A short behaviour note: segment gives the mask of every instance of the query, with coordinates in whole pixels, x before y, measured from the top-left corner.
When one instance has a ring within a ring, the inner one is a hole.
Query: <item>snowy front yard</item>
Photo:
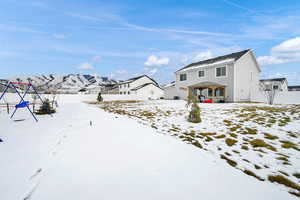
[[[223,160],[231,166],[245,174],[253,177],[260,181],[268,181],[282,185],[278,186],[295,195],[300,196],[300,105],[279,105],[271,106],[263,104],[200,104],[202,122],[198,124],[189,123],[185,118],[188,114],[184,101],[151,101],[153,102],[119,103],[104,103],[101,107],[106,111],[119,114],[126,115],[137,120],[141,123],[149,126],[157,130],[157,132],[176,137],[178,139],[195,146]]]
[[[35,123],[25,110],[16,113],[16,119],[26,119],[18,122],[11,121],[5,112],[0,112],[0,137],[3,141],[0,145],[0,200],[51,200],[55,199],[90,200],[106,199],[111,200],[127,199],[134,200],[172,199],[241,200],[267,200],[298,199],[288,191],[295,193],[298,189],[275,184],[268,181],[268,175],[281,175],[291,181],[298,188],[299,180],[296,176],[299,172],[299,112],[289,113],[298,108],[291,108],[286,114],[291,120],[281,118],[282,111],[274,112],[274,120],[264,124],[253,116],[248,119],[247,113],[266,112],[260,109],[240,111],[246,107],[255,105],[237,104],[211,104],[201,105],[203,122],[199,124],[188,123],[184,118],[187,113],[184,101],[152,101],[124,104],[106,104],[100,105],[105,109],[99,109],[99,105],[90,105],[82,103],[67,103],[61,104],[53,118],[49,116],[39,116],[39,123]],[[265,142],[261,147],[252,141],[259,138]],[[250,171],[258,177],[247,176],[246,173],[251,175]],[[260,182],[257,178],[266,180]],[[246,115],[236,117],[242,113]]]

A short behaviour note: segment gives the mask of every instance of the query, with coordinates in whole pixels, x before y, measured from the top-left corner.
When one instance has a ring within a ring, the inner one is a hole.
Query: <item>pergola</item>
[[[200,95],[204,95],[202,93],[203,90],[207,89],[211,91],[211,95],[207,94],[206,98],[208,99],[219,100],[224,100],[225,102],[225,98],[226,96],[225,91],[226,85],[219,84],[214,82],[202,82],[192,85],[188,86],[188,95],[197,95],[197,92],[195,91],[199,90],[200,91]],[[219,94],[220,93],[224,93],[221,95],[222,94],[217,95],[217,91],[220,90]]]

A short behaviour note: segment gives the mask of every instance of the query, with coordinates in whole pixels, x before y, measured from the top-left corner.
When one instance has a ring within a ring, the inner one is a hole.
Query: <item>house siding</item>
[[[250,101],[255,98],[254,97],[259,91],[259,75],[260,71],[257,66],[255,62],[255,57],[251,54],[253,53],[249,51],[249,52],[240,58],[235,64],[236,77],[235,78],[235,92],[234,90],[235,96],[234,100],[235,102],[246,101]]]
[[[187,91],[188,86],[194,85],[203,82],[212,82],[226,86],[225,92],[227,101],[233,101],[233,95],[234,89],[233,91],[234,79],[234,67],[233,62],[231,62],[226,64],[227,68],[226,71],[226,77],[216,77],[216,68],[219,67],[223,67],[225,64],[220,64],[207,67],[202,67],[197,69],[193,69],[182,71],[180,71],[176,72],[176,81],[175,85],[176,89],[178,92],[178,96],[182,99],[187,99],[188,93],[188,89]],[[184,73],[188,74],[187,75],[187,80],[185,81],[180,81],[180,74]],[[203,70],[206,72],[205,73],[204,77],[199,77],[198,75],[198,71]]]

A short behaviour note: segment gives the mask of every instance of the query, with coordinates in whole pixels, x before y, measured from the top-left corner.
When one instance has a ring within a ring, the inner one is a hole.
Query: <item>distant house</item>
[[[101,90],[101,93],[104,94],[119,94],[119,85],[117,84],[108,84],[104,86],[103,86]]]
[[[200,99],[212,99],[216,101],[236,102],[243,101],[252,101],[259,90],[259,75],[261,70],[252,51],[250,49],[238,52],[237,52],[190,64],[175,72],[176,76],[175,86],[176,94],[173,98],[187,99],[189,94],[196,96]]]
[[[158,83],[147,75],[144,75],[136,77],[127,80],[123,82],[119,83],[119,94],[122,95],[135,95],[142,96],[147,99],[158,99],[163,96],[164,92],[160,87]]]
[[[280,91],[288,91],[288,82],[286,78],[275,78],[271,79],[264,79],[260,80],[260,90],[263,90],[264,86],[266,86],[266,84],[271,85],[269,86],[273,88],[272,89]]]
[[[288,86],[288,91],[300,91],[300,85],[296,86]]]
[[[174,99],[178,98],[177,95],[177,91],[175,85],[175,81],[174,81],[169,84],[163,86],[164,92],[164,99]]]

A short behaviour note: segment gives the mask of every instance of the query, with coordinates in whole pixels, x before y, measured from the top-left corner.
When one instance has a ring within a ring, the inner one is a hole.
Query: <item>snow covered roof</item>
[[[268,81],[272,81],[283,82],[288,80],[285,78],[273,78],[271,79],[262,79],[259,81],[263,82]]]
[[[177,72],[182,71],[188,70],[192,69],[197,68],[208,66],[225,63],[232,62],[236,61],[244,55],[249,51],[251,50],[249,49],[229,54],[226,55],[213,58],[201,61],[190,64],[178,70]]]
[[[120,83],[120,84],[129,83],[144,77],[150,78],[148,79],[152,80],[158,87],[158,83],[153,79],[146,75],[142,75],[140,76],[136,76],[138,77],[131,78],[125,81]]]
[[[145,87],[149,85],[153,85],[161,89],[159,86],[153,83],[148,83],[141,85],[135,88],[134,88],[130,90],[135,91]]]

